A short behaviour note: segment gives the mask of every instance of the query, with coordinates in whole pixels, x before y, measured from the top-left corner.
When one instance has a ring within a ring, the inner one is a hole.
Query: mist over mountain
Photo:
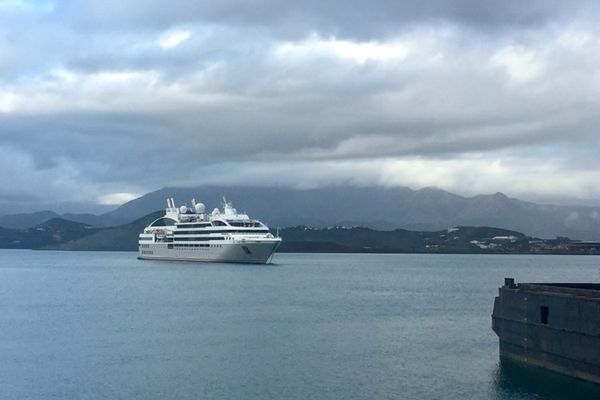
[[[415,190],[405,187],[332,187],[303,190],[278,187],[265,188],[234,186],[200,186],[196,187],[168,187],[147,194],[129,202],[101,216],[114,221],[128,222],[165,207],[166,197],[174,197],[177,205],[190,204],[192,197],[205,204],[208,211],[221,206],[223,196],[232,201],[237,209],[263,221],[272,227],[306,226],[357,225],[378,229],[437,230],[455,226],[490,226],[519,231],[531,236],[546,238],[561,236],[587,240],[600,239],[600,207],[553,205],[538,204],[507,197],[502,193],[465,197],[434,188]]]

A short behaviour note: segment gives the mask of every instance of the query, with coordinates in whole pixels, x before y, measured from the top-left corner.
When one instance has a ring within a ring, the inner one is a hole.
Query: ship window
[[[227,224],[222,221],[216,220],[214,221],[212,221],[212,225],[215,226],[227,226]]]
[[[176,225],[180,228],[203,228],[211,226],[211,224],[210,223],[194,224],[184,223],[180,223]]]
[[[228,220],[229,225],[237,227],[262,227],[262,224],[258,222],[253,221],[233,222]]]
[[[550,307],[545,306],[541,306],[540,309],[540,322],[543,324],[548,324],[549,308]]]
[[[150,226],[154,227],[159,226],[171,226],[175,225],[176,221],[170,218],[168,218],[162,217],[164,218],[160,218],[153,222]]]

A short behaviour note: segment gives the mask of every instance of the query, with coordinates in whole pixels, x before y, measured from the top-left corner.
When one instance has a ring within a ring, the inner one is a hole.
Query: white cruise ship
[[[182,206],[176,207],[173,198],[168,198],[165,215],[152,222],[139,236],[139,259],[223,262],[258,263],[269,263],[273,253],[281,243],[281,238],[270,233],[268,227],[258,220],[251,219],[245,214],[239,214],[233,206],[224,200],[223,211],[216,208],[210,213],[205,213],[205,205],[192,200],[191,207]]]

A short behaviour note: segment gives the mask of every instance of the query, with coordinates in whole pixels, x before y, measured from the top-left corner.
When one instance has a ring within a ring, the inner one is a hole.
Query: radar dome
[[[181,214],[185,214],[187,211],[187,207],[185,206],[181,206],[180,208],[180,212]]]
[[[195,205],[195,209],[196,213],[200,214],[204,213],[205,209],[205,205],[202,203],[198,203]]]

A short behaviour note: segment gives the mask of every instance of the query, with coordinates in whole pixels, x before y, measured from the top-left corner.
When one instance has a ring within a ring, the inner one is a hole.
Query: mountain
[[[88,225],[58,218],[53,218],[32,228],[26,229],[12,229],[0,228],[0,248],[14,248],[35,249],[55,247],[67,242],[79,239],[96,232],[99,228],[94,228]]]
[[[269,188],[216,186],[162,188],[131,201],[101,217],[124,222],[139,218],[155,210],[165,208],[166,197],[174,197],[177,204],[190,204],[192,197],[206,204],[209,211],[220,206],[222,195],[233,201],[238,210],[260,219],[272,227],[285,227],[302,225],[320,227],[336,225],[359,226],[385,230],[400,229],[436,231],[455,226],[490,226],[522,232],[530,236],[549,238],[561,236],[590,240],[600,240],[600,207],[553,205],[538,204],[507,197],[502,193],[465,197],[434,188],[415,190],[404,187],[387,188],[379,187],[331,187],[305,190],[273,187]]]
[[[60,217],[56,212],[46,210],[32,213],[23,213],[7,215],[0,217],[0,226],[4,228],[13,229],[24,229],[28,228],[33,227],[53,218]]]
[[[543,205],[511,198],[501,193],[466,197],[433,188],[414,190],[404,187],[389,188],[375,187],[333,187],[304,190],[274,187],[268,188],[251,187],[201,186],[164,188],[128,202],[114,210],[101,215],[85,214],[59,214],[49,211],[25,214],[17,214],[0,217],[0,227],[12,229],[29,229],[53,218],[69,220],[95,227],[121,226],[165,207],[166,197],[174,197],[178,205],[188,203],[193,197],[206,204],[208,211],[221,206],[222,196],[234,201],[234,206],[253,217],[261,219],[271,227],[309,226],[324,227],[337,225],[366,227],[381,230],[403,229],[421,231],[436,231],[455,226],[490,226],[522,232],[529,236],[547,238],[562,236],[586,240],[600,240],[600,207],[553,205]]]
[[[138,247],[138,235],[148,225],[153,221],[163,215],[164,211],[157,211],[136,220],[130,223],[119,226],[98,229],[90,234],[77,238],[68,242],[58,243],[44,247],[50,249],[71,250],[118,251],[135,251]]]
[[[117,218],[112,218],[109,216],[104,215],[84,214],[69,213],[65,213],[61,215],[60,214],[60,218],[73,221],[78,222],[92,226],[97,227],[104,227],[117,226],[122,224],[124,220]]]
[[[12,229],[0,228],[0,248],[46,249],[69,250],[128,250],[132,251],[137,250],[138,235],[149,223],[164,213],[160,211],[148,215],[133,222],[116,227],[93,227],[89,225],[60,218],[53,218],[34,227],[26,229]]]
[[[0,216],[0,227],[11,229],[27,229],[36,226],[54,218],[58,218],[98,227],[114,226],[122,223],[122,219],[112,218],[111,216],[88,214],[67,213],[60,215],[53,211],[46,210],[37,212],[12,214]]]

